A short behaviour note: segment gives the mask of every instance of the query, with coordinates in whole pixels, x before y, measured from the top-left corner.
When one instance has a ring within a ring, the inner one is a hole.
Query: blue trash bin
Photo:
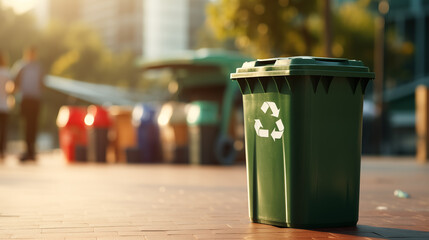
[[[155,108],[149,105],[145,104],[139,104],[134,107],[132,115],[132,120],[133,124],[136,128],[137,134],[137,145],[139,152],[140,157],[138,162],[143,163],[152,163],[161,162],[160,139],[159,128],[156,122],[156,118],[157,112]]]

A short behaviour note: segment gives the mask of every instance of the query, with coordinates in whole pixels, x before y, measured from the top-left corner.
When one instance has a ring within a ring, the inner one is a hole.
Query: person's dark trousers
[[[7,138],[7,124],[8,114],[4,112],[0,112],[0,158],[2,158],[4,156],[6,144]]]
[[[25,137],[27,149],[27,151],[22,158],[23,160],[28,159],[35,159],[35,146],[37,131],[38,122],[39,108],[40,103],[39,99],[35,98],[24,97],[21,104],[21,114],[23,118],[24,122]]]

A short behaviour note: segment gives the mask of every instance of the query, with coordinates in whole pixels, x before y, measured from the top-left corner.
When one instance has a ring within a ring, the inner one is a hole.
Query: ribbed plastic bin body
[[[158,117],[158,121],[160,132],[160,136],[161,146],[163,161],[166,163],[189,163],[189,150],[188,146],[189,142],[187,119],[187,104],[182,102],[172,102],[174,101],[163,104]]]
[[[132,109],[128,106],[110,106],[108,109],[109,116],[111,120],[110,134],[112,143],[109,147],[114,151],[114,161],[120,163],[124,163],[127,161],[126,154],[126,150],[134,147],[137,143],[136,129],[132,123]]]
[[[205,101],[197,101],[190,103],[190,108],[188,112],[187,119],[189,135],[189,159],[191,164],[197,164],[201,165],[208,164],[217,164],[218,162],[216,158],[215,149],[216,142],[219,132],[219,123],[218,116],[219,108],[217,102]]]
[[[362,114],[363,96],[367,85],[373,74],[359,61],[305,57],[261,60],[246,63],[231,77],[239,83],[243,96],[245,127],[246,157],[248,180],[250,217],[251,221],[285,227],[305,228],[351,226],[356,225],[358,218],[361,150]]]
[[[87,114],[85,118],[85,123],[87,126],[88,139],[87,158],[88,162],[98,162],[103,163],[107,162],[106,156],[107,154],[107,148],[109,144],[108,134],[111,123],[107,110],[100,106],[92,105],[88,107]]]
[[[88,161],[92,162],[103,163],[107,162],[107,157],[106,159],[107,152],[107,148],[109,144],[108,137],[108,133],[109,129],[107,128],[97,127],[93,127],[88,129],[88,142],[87,157]]]
[[[137,145],[139,152],[140,157],[138,162],[143,163],[158,163],[162,160],[161,156],[161,152],[160,131],[158,126],[155,121],[157,113],[155,108],[150,105],[144,104],[140,104],[135,106],[133,113],[133,123],[136,128],[137,132]]]
[[[76,160],[75,149],[78,145],[86,146],[87,142],[87,136],[84,120],[86,113],[86,108],[77,106],[62,106],[59,111],[58,116],[56,121],[59,129],[59,142],[65,158],[67,162],[73,162]]]

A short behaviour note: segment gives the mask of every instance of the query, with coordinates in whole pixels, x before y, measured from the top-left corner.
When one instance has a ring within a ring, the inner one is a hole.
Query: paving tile
[[[168,239],[168,236],[166,235],[147,235],[149,236],[144,236],[146,240],[164,240]]]
[[[115,240],[119,237],[115,236],[107,236],[103,237],[97,237],[97,240]]]
[[[247,235],[245,234],[234,234],[230,233],[232,234],[196,234],[195,237],[197,239],[232,239],[242,239]],[[268,235],[267,237],[269,237]]]
[[[87,228],[89,227],[83,228],[78,227],[76,228],[72,227],[68,227],[66,228],[46,228],[42,229],[42,233],[83,233],[94,232],[94,228]]]
[[[209,230],[193,229],[190,229],[186,230],[176,230],[166,231],[165,233],[168,235],[187,235],[204,234],[213,234],[214,232],[214,230]]]
[[[12,198],[2,198],[0,204],[0,239],[73,239],[99,240],[132,239],[152,240],[163,239],[185,240],[192,239],[315,239],[403,239],[420,240],[429,238],[429,165],[418,165],[411,159],[370,158],[362,160],[360,211],[359,225],[355,227],[306,230],[302,229],[282,228],[250,222],[248,216],[246,170],[244,166],[225,167],[221,166],[204,166],[87,164],[73,165],[62,164],[60,155],[50,154],[42,155],[39,163],[32,165],[21,165],[16,163],[12,157],[7,160],[13,162],[0,165],[0,191],[3,196],[15,196]],[[399,199],[393,196],[394,189],[401,189],[412,194],[410,199]],[[7,182],[12,184],[1,184]]]
[[[43,239],[46,240],[63,240],[66,238],[64,237],[59,236],[55,237],[48,237],[44,236]]]
[[[97,240],[97,237],[82,237],[84,238],[76,237],[66,237],[65,240]]]
[[[132,236],[119,236],[114,239],[116,240],[143,240],[147,239],[143,236],[134,235]]]
[[[124,231],[126,232],[118,232],[118,235],[121,236],[143,236],[147,235],[147,234],[141,231],[128,231],[130,232]]]
[[[136,232],[140,231],[139,227],[135,226],[111,226],[109,227],[94,227],[93,230],[95,232],[119,232],[132,231],[136,231]]]
[[[196,239],[194,235],[191,234],[187,235],[180,235],[168,234],[167,237],[167,239],[176,240],[194,240]]]

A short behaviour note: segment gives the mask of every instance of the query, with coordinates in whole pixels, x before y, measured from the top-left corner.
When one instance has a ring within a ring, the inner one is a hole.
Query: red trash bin
[[[62,106],[59,111],[57,118],[56,123],[59,129],[59,143],[64,155],[65,159],[69,162],[75,162],[75,149],[76,145],[86,146],[87,142],[86,130],[84,120],[87,111],[85,107],[73,106]]]
[[[87,157],[88,161],[95,162],[107,162],[106,158],[107,148],[109,144],[108,137],[108,132],[111,125],[111,121],[107,110],[100,106],[92,105],[88,107],[87,114],[85,117],[85,123],[87,127],[88,140]]]

